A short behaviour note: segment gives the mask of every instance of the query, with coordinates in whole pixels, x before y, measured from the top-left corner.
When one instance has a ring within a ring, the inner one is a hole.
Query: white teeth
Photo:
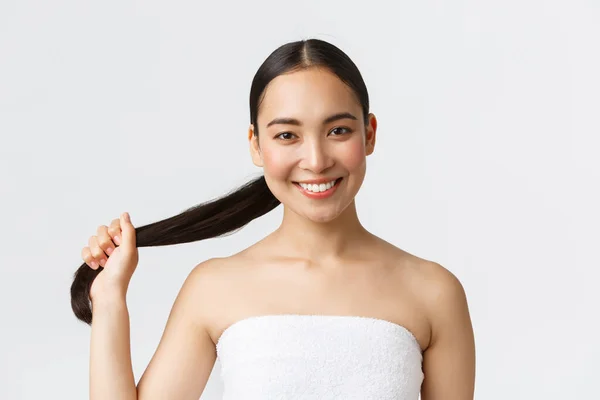
[[[328,183],[318,184],[309,184],[299,183],[300,186],[306,190],[317,193],[325,191],[331,189],[334,185],[336,181],[337,180],[335,180]]]

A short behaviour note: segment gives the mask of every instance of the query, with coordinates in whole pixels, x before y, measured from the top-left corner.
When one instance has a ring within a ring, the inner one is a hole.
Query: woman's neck
[[[358,218],[354,200],[338,217],[333,220],[325,222],[317,222],[284,207],[284,215],[281,225],[270,235],[271,243],[287,255],[304,259],[318,263],[323,261],[343,259],[345,255],[356,251],[356,246],[364,245],[367,240],[371,239],[372,235],[363,227]]]

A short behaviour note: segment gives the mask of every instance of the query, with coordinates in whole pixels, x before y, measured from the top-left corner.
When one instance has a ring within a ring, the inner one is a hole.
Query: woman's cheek
[[[287,179],[287,175],[289,174],[289,168],[291,157],[288,153],[279,149],[275,151],[271,151],[270,149],[264,149],[263,154],[263,167],[266,173],[267,173],[272,177],[276,179]]]
[[[343,151],[340,155],[340,159],[344,164],[346,168],[350,171],[361,168],[365,162],[366,155],[365,152],[365,147],[362,140],[353,140],[345,143],[347,145],[343,147]]]

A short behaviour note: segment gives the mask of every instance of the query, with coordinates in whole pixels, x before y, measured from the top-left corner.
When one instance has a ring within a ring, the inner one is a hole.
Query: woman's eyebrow
[[[348,112],[343,112],[332,115],[323,120],[323,125],[342,119],[348,119],[357,120],[357,118],[352,114]],[[284,118],[277,118],[273,120],[267,124],[267,128],[273,125],[278,124],[291,125],[302,126],[302,124],[299,120],[292,118],[288,118],[282,117]]]

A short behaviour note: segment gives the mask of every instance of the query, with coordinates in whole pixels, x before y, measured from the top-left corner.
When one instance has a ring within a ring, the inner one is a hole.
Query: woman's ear
[[[366,127],[365,144],[365,150],[367,156],[373,153],[375,145],[376,139],[377,124],[377,120],[374,114],[370,113],[368,119],[368,123]]]
[[[258,138],[258,136],[254,135],[254,126],[251,124],[248,131],[248,137],[251,157],[254,164],[258,167],[263,167],[263,165]]]

